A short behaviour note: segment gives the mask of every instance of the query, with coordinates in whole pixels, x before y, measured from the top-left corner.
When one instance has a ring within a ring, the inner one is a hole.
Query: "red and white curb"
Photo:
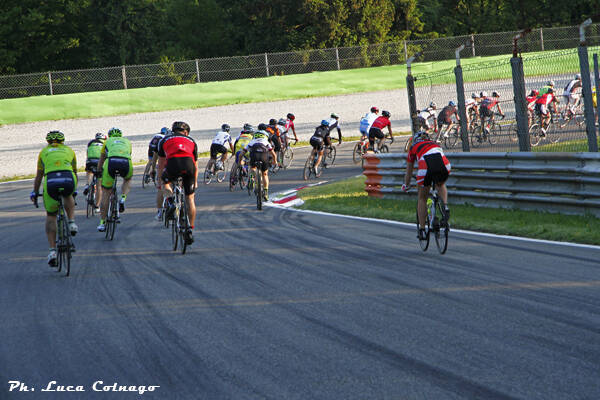
[[[269,203],[276,206],[288,208],[289,207],[299,206],[305,203],[303,200],[297,196],[297,192],[302,189],[308,187],[315,186],[327,183],[327,181],[322,181],[320,182],[314,183],[306,185],[293,189],[281,192],[275,193],[272,197]]]

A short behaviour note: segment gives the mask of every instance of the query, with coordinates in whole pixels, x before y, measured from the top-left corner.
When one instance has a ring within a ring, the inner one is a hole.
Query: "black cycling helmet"
[[[287,118],[293,121],[295,118],[294,114],[290,113],[288,113],[287,116]]]
[[[172,126],[171,130],[174,132],[178,132],[187,131],[189,134],[190,132],[190,126],[186,123],[181,121],[177,121],[173,123]]]
[[[230,130],[230,125],[226,124],[223,124],[221,127],[222,131],[227,132],[231,131]]]
[[[243,126],[242,132],[243,131],[247,131],[245,132],[253,131],[253,126],[251,124],[247,123],[246,122]]]
[[[501,96],[497,93],[499,92],[494,91],[492,93],[492,97],[499,97]]]
[[[272,119],[269,120],[269,125],[273,126],[276,125],[277,125],[277,120],[272,118]]]
[[[331,113],[330,117],[335,119],[339,119],[339,115],[335,113]]]
[[[262,123],[258,125],[258,129],[259,131],[263,131],[267,129],[267,125],[263,123]]]
[[[389,118],[391,115],[392,114],[388,111],[384,110],[382,112],[382,116]]]
[[[286,123],[285,119],[281,118],[280,120],[279,118],[278,125],[283,126],[287,125],[286,124]]]

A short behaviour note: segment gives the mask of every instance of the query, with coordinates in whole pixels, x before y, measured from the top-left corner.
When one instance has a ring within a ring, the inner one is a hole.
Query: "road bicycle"
[[[542,128],[542,118],[541,114],[536,116],[536,122],[532,124],[529,130],[529,136],[530,144],[533,148],[537,146],[545,139],[551,143],[557,143],[560,139],[560,134],[557,128],[557,124],[555,121],[554,113],[550,112],[550,119],[547,125],[543,131]]]
[[[229,184],[229,191],[233,191],[236,185],[239,183],[241,189],[244,190],[246,183],[246,178],[245,174],[247,171],[247,167],[246,163],[242,166],[235,161],[232,166],[230,171]]]
[[[573,106],[574,107],[570,107],[568,102],[565,107],[560,114],[560,119],[558,125],[561,129],[566,127],[571,126],[575,128],[581,128],[585,123],[585,119],[584,114],[583,103],[580,97]]]
[[[285,141],[281,139],[281,147],[280,151],[276,152],[277,162],[271,165],[270,170],[273,174],[277,173],[281,169],[287,169],[290,165],[293,159],[294,154],[292,149],[290,145],[285,145]]]
[[[56,264],[52,266],[58,267],[57,271],[60,273],[64,266],[65,276],[69,276],[71,263],[72,253],[76,251],[72,240],[72,236],[69,227],[68,219],[64,205],[62,193],[64,188],[60,188],[58,197],[57,228],[56,248],[57,256]],[[39,208],[38,201],[39,193],[35,198],[34,203],[35,207]]]
[[[362,159],[368,148],[368,137],[364,137],[366,138],[362,139],[356,143],[353,149],[353,162],[354,164],[358,164],[362,162]]]
[[[254,173],[250,170],[248,170],[247,187],[249,197],[253,192],[256,197],[257,210],[262,210],[264,191],[264,183],[262,177],[262,166],[263,162],[260,160],[258,160],[256,169]]]
[[[448,237],[450,229],[448,221],[448,216],[445,210],[445,205],[443,201],[439,196],[435,188],[435,184],[432,184],[427,200],[427,214],[425,230],[425,238],[422,239],[419,235],[420,228],[418,214],[418,203],[417,206],[416,222],[417,230],[417,235],[421,249],[425,252],[429,246],[430,236],[432,232],[434,236],[439,253],[443,254],[446,252],[448,244]]]
[[[174,219],[171,224],[171,234],[173,250],[176,251],[179,243],[179,247],[182,254],[185,254],[188,245],[190,244],[188,240],[187,233],[190,229],[189,219],[183,186],[183,178],[178,177],[177,182],[174,186],[173,191],[173,200],[174,210],[173,215]]]
[[[471,146],[474,148],[481,146],[484,142],[488,141],[490,145],[494,145],[498,143],[498,140],[502,133],[502,125],[499,124],[496,118],[491,118],[493,119],[488,120],[489,127],[485,127],[485,121],[483,125],[476,121],[473,126],[473,131],[470,136]],[[495,116],[499,116],[500,120],[505,119],[503,115],[496,113],[494,113]]]
[[[318,156],[317,152],[313,149],[309,154],[304,166],[303,173],[303,180],[309,180],[311,176],[318,178],[322,175],[323,168],[317,168],[316,161],[317,163]],[[322,156],[321,165],[326,157]]]
[[[109,198],[108,206],[107,217],[105,224],[105,238],[112,241],[113,240],[117,224],[120,223],[119,208],[119,203],[117,189],[117,180],[120,175],[119,171],[116,171],[112,187],[112,192]]]
[[[150,172],[146,172],[143,174],[142,181],[142,188],[144,188],[149,185],[150,181],[152,181],[154,186],[156,186],[156,172],[157,171],[153,170]]]
[[[205,168],[204,175],[204,183],[208,185],[213,179],[220,183],[225,179],[226,171],[224,163],[221,168],[217,169],[217,163],[223,164],[218,154],[217,159],[212,162],[210,158]]]
[[[459,123],[452,122],[451,124],[444,124],[439,131],[435,140],[436,142],[441,143],[443,142],[445,149],[453,149],[461,138],[459,128],[460,127]]]
[[[88,191],[86,199],[86,206],[87,204],[86,213],[86,218],[88,218],[95,215],[96,203],[97,199],[96,198],[97,192],[96,194],[96,189],[98,181],[97,176],[97,172],[94,167],[92,181],[88,187]]]

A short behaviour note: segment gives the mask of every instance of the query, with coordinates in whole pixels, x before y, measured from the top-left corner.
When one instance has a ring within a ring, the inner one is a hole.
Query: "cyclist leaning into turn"
[[[244,165],[246,157],[242,157],[243,151],[246,146],[253,138],[254,131],[254,127],[249,123],[245,123],[241,132],[237,139],[235,141],[234,145],[235,163],[235,167]]]
[[[258,173],[257,168],[260,161],[262,161],[261,172],[264,185],[263,199],[268,202],[268,197],[269,181],[268,172],[270,164],[269,159],[269,154],[276,161],[276,155],[270,142],[269,141],[269,135],[266,130],[267,125],[263,123],[258,125],[258,131],[254,133],[253,138],[245,147],[241,155],[244,156],[246,152],[250,152],[250,161],[251,173],[255,174]]]
[[[448,137],[450,128],[454,123],[452,119],[453,115],[455,118],[457,123],[459,123],[460,119],[455,101],[450,101],[447,106],[442,109],[438,115],[437,119],[439,136],[436,142],[440,143],[442,139]]]
[[[94,173],[98,177],[96,185],[96,190],[95,211],[100,212],[99,207],[101,196],[101,180],[98,171],[98,161],[99,161],[104,143],[107,139],[107,135],[103,133],[97,133],[94,139],[89,142],[87,146],[87,157],[85,169],[86,173],[87,183],[84,188],[83,192],[84,196],[88,194],[89,189]]]
[[[440,145],[430,139],[426,131],[419,131],[414,134],[411,147],[407,155],[407,166],[404,182],[401,190],[406,191],[409,189],[415,162],[417,162],[417,169],[416,180],[418,187],[418,203],[417,207],[419,224],[419,239],[424,240],[427,234],[425,230],[427,214],[427,198],[429,194],[431,184],[435,182],[437,191],[445,206],[445,212],[443,218],[446,218],[446,223],[449,218],[450,214],[447,201],[447,191],[445,183],[451,170],[451,166]]]
[[[388,132],[391,140],[393,143],[393,136],[390,118],[391,114],[389,111],[383,110],[382,115],[375,120],[371,125],[369,132],[369,149],[375,152],[378,152],[378,150],[375,146],[375,140],[378,139],[383,140],[385,136],[382,130],[386,127],[388,128]]]
[[[132,148],[131,142],[127,139],[122,137],[122,133],[120,129],[112,127],[108,132],[108,138],[103,147],[101,156],[98,165],[99,171],[102,171],[102,187],[101,218],[97,230],[103,233],[106,229],[105,224],[108,212],[108,205],[117,170],[123,179],[121,199],[119,201],[119,212],[124,212],[125,208],[125,202],[131,186],[131,178],[133,174],[133,167],[131,158]]]
[[[289,132],[290,128],[294,136],[296,143],[298,142],[298,137],[296,133],[294,122],[295,118],[295,115],[291,113],[288,113],[286,117],[285,132]],[[287,139],[287,133],[286,135],[286,141]]]
[[[172,218],[174,208],[173,197],[173,191],[171,184],[177,182],[178,176],[182,177],[184,193],[186,198],[186,203],[188,211],[190,228],[186,233],[185,237],[187,245],[193,243],[193,230],[195,225],[196,209],[194,197],[196,186],[198,171],[196,164],[198,157],[198,150],[197,145],[193,138],[189,137],[190,128],[188,124],[180,121],[175,121],[172,126],[172,134],[167,136],[159,142],[158,153],[159,158],[158,163],[158,167],[161,172],[161,178],[158,182],[162,182],[165,195],[169,198],[169,208],[164,218]]]
[[[482,98],[479,109],[482,126],[486,134],[489,134],[490,124],[493,122],[495,113],[494,110],[496,109],[498,114],[504,117],[505,114],[503,113],[499,103],[500,96],[495,90],[490,98],[485,91],[481,93]]]
[[[48,264],[56,267],[56,245],[58,202],[58,196],[62,196],[65,208],[69,221],[69,228],[72,235],[76,235],[78,228],[74,221],[75,205],[73,194],[77,185],[77,164],[75,154],[71,148],[64,145],[65,138],[63,133],[58,131],[51,131],[46,136],[47,146],[39,153],[36,176],[34,182],[33,190],[30,195],[30,200],[35,201],[39,194],[39,190],[43,179],[44,187],[43,198],[46,211],[46,218],[45,229],[49,245]],[[62,193],[58,190],[62,189]]]

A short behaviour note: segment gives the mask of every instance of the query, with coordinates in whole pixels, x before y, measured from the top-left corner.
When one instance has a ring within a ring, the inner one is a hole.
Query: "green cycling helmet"
[[[50,131],[46,136],[47,143],[48,142],[64,142],[65,138],[64,134],[62,132],[58,131]]]
[[[122,137],[122,132],[119,128],[113,127],[108,132],[108,136],[111,137]]]
[[[253,139],[269,138],[268,137],[270,136],[264,131],[260,130],[253,133]]]

